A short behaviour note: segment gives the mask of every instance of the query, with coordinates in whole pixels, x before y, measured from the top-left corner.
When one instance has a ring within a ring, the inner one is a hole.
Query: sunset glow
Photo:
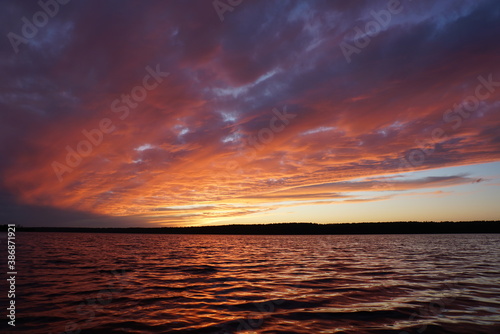
[[[1,177],[0,200],[2,219],[37,226],[166,226],[217,225],[229,223],[394,221],[409,220],[500,220],[500,80],[499,7],[496,1],[420,1],[372,1],[356,6],[333,1],[246,1],[222,13],[209,1],[100,2],[96,1],[68,2],[25,43],[3,37],[0,52],[1,83],[0,96]],[[31,19],[40,8],[36,2],[11,2],[1,16],[2,35],[22,34],[24,16]],[[365,30],[373,25],[378,31]]]

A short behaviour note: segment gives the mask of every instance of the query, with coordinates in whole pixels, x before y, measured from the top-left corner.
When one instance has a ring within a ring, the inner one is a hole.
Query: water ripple
[[[500,235],[457,235],[287,236],[143,235],[117,235],[46,233],[20,233],[18,263],[20,275],[16,293],[18,329],[25,333],[313,333],[500,333]]]

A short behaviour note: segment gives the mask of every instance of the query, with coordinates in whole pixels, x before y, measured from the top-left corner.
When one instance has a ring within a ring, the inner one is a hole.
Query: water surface
[[[18,233],[17,329],[25,333],[404,333],[500,333],[500,235],[402,235],[282,236],[182,235],[43,233]]]

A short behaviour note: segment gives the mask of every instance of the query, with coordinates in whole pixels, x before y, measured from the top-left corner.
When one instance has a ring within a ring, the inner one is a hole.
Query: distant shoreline
[[[20,226],[16,227],[17,232],[55,232],[78,233],[124,233],[147,234],[205,234],[228,235],[351,235],[374,234],[451,234],[484,233],[500,233],[500,221],[469,221],[465,222],[411,222],[347,223],[321,224],[311,223],[287,223],[235,225],[202,226],[180,227],[139,227],[117,228],[73,227],[24,227]],[[7,231],[7,225],[0,225],[0,231]]]

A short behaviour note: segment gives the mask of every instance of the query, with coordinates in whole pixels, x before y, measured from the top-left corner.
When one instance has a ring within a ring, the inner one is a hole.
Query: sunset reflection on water
[[[500,237],[496,235],[455,235],[281,236],[160,235],[49,233],[24,233],[20,238],[19,271],[24,273],[19,282],[18,322],[24,333],[173,333],[177,332],[198,333],[385,333],[424,332],[491,333],[498,329],[500,309],[498,274],[500,270]]]

